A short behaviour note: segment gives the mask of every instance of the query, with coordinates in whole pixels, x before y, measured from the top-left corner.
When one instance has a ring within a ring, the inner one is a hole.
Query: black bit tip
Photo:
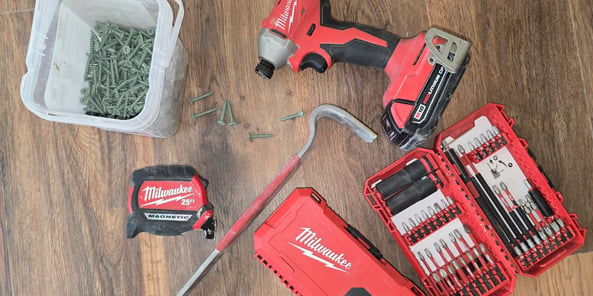
[[[270,79],[273,75],[275,68],[275,66],[271,63],[263,59],[262,58],[258,64],[255,69],[255,72],[261,77],[266,79]]]

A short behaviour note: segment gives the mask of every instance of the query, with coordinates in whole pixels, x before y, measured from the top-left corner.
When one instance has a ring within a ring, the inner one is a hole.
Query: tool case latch
[[[383,260],[383,257],[379,250],[365,237],[355,228],[350,225],[347,224],[346,230],[354,237],[365,244],[371,254],[379,260]]]

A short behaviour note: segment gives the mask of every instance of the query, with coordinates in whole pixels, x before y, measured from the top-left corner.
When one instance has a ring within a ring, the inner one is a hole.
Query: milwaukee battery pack
[[[346,223],[326,205],[326,201],[311,188],[298,188],[287,199],[265,222],[255,233],[254,238],[255,256],[279,278],[295,295],[346,295],[350,296],[387,295],[423,295],[420,289],[391,266],[374,246],[354,228]]]
[[[562,205],[563,197],[553,186],[528,149],[526,140],[517,137],[512,128],[514,121],[505,114],[501,105],[488,104],[437,136],[434,150],[418,148],[366,180],[364,193],[369,203],[381,218],[410,261],[430,295],[509,295],[513,291],[517,273],[529,276],[537,276],[573,252],[584,244],[585,230],[579,226],[576,214],[569,214]]]

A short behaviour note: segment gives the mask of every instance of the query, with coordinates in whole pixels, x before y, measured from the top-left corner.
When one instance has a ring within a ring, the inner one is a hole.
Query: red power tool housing
[[[414,284],[394,269],[371,243],[354,228],[346,223],[327,205],[325,200],[311,188],[298,188],[286,200],[265,222],[254,234],[254,244],[256,256],[266,267],[272,270],[293,293],[299,295],[335,295],[364,296],[393,295],[410,296],[423,294]]]
[[[405,150],[414,148],[426,140],[433,131],[461,78],[469,62],[468,50],[470,46],[469,42],[435,28],[427,30],[410,39],[403,39],[389,32],[358,24],[339,21],[332,18],[329,0],[279,0],[268,18],[263,21],[258,41],[258,47],[260,63],[256,66],[256,73],[265,78],[271,78],[274,70],[288,64],[297,72],[310,67],[321,73],[337,62],[343,62],[385,70],[391,81],[383,97],[383,105],[385,111],[381,121],[385,133],[389,139]]]

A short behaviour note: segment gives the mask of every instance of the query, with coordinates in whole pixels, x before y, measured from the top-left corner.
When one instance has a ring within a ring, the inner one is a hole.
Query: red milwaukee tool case
[[[275,273],[278,277],[295,295],[346,295],[350,296],[407,295],[424,295],[419,288],[392,267],[375,247],[355,229],[346,223],[326,205],[326,201],[311,188],[301,188],[295,190],[287,199],[265,222],[254,234],[254,243],[256,256],[261,262]]]
[[[584,244],[585,230],[578,224],[576,215],[568,213],[562,205],[563,196],[555,190],[527,148],[527,141],[517,137],[512,128],[514,122],[505,114],[501,105],[488,104],[437,136],[434,151],[419,147],[368,179],[365,184],[365,194],[368,202],[379,215],[408,258],[431,295],[510,295],[514,289],[515,273],[536,277]]]

